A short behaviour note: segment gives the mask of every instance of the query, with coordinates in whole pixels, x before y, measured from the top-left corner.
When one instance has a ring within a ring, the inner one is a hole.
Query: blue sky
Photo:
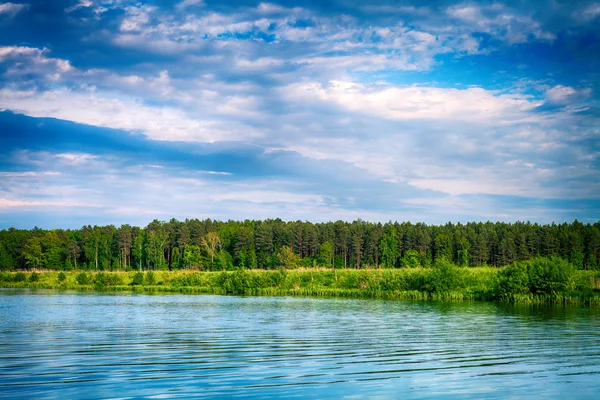
[[[326,220],[419,221],[430,223],[527,220],[543,223],[579,220],[590,223],[600,219],[600,1],[393,1],[276,2],[185,0],[181,1],[59,0],[0,3],[0,227],[79,227],[84,224],[145,224],[154,219],[178,218]]]

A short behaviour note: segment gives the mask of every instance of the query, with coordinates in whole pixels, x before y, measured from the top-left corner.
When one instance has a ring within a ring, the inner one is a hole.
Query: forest
[[[484,222],[461,224],[430,225],[406,222],[371,223],[363,221],[314,223],[298,221],[288,222],[278,219],[235,221],[224,221],[189,219],[182,221],[173,219],[167,222],[155,220],[143,228],[128,225],[84,226],[80,229],[25,230],[12,228],[0,231],[0,269],[4,271],[31,270],[150,271],[182,270],[211,271],[250,269],[292,269],[302,267],[321,267],[341,269],[428,267],[443,259],[462,267],[500,267],[540,257],[557,257],[567,261],[579,270],[600,270],[600,223],[586,224],[578,222],[555,224]]]

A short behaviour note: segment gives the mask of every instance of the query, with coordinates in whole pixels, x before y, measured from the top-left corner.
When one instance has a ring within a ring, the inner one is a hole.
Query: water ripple
[[[482,303],[434,303],[364,300],[312,299],[277,297],[244,297],[111,294],[36,292],[1,290],[0,299],[0,398],[137,398],[243,397],[394,398],[398,397],[421,398],[515,398],[562,397],[597,398],[600,391],[600,333],[599,312],[596,308],[574,307],[521,307]]]

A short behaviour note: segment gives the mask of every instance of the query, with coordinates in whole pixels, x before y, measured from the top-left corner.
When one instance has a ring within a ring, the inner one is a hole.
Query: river
[[[583,398],[596,399],[600,397],[600,307],[520,306],[478,302],[433,302],[275,297],[254,297],[89,293],[1,289],[0,294],[0,398],[187,398],[199,396],[214,398],[428,398]]]

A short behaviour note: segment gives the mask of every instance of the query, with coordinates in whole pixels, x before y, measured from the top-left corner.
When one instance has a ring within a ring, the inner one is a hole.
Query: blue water
[[[600,398],[600,309],[591,307],[515,306],[487,303],[449,303],[309,298],[112,294],[14,290],[0,290],[0,398],[185,398],[201,396],[215,398],[458,398]]]

